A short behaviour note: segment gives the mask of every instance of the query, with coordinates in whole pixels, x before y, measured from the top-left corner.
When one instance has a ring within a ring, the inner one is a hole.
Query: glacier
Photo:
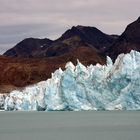
[[[3,110],[4,108],[6,96],[7,96],[6,93],[4,94],[0,94],[0,110]]]
[[[40,82],[34,85],[26,87],[22,90],[17,90],[13,91],[6,97],[4,105],[4,109],[8,111],[9,110],[32,111],[67,111],[67,110],[71,111],[94,110],[140,110],[140,53],[132,50],[129,54],[120,54],[113,65],[113,63],[111,59],[108,56],[106,65],[95,64],[95,66],[91,65],[86,67],[78,61],[76,67],[70,62],[67,63],[64,71],[60,68],[53,73],[51,78],[45,81]]]

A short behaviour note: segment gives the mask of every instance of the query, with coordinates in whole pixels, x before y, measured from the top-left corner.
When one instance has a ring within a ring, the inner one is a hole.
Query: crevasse
[[[92,65],[86,67],[78,61],[75,67],[70,61],[66,65],[66,70],[62,72],[61,68],[57,70],[53,73],[51,78],[46,81],[43,81],[32,86],[27,87],[26,86],[24,90],[11,92],[6,98],[4,108],[6,110],[27,110],[25,111],[36,110],[40,111],[44,110],[49,111],[60,110],[64,111],[65,110],[77,111],[84,110],[139,110],[140,108],[140,53],[132,50],[129,54],[123,54],[119,55],[114,64],[111,59],[107,56],[107,65],[102,65],[98,64],[94,66]]]

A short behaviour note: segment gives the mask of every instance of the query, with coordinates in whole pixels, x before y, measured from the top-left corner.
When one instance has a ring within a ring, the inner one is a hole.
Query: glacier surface
[[[6,98],[4,108],[6,110],[23,110],[28,111],[32,110],[44,111],[42,110],[50,111],[59,110],[63,111],[68,110],[72,111],[89,110],[140,110],[140,53],[132,50],[129,54],[123,54],[119,55],[114,64],[111,59],[107,56],[107,65],[102,65],[98,64],[94,66],[92,65],[86,67],[78,61],[75,67],[70,61],[66,65],[66,70],[62,72],[61,68],[57,70],[53,73],[51,78],[46,81],[43,81],[32,86],[27,87],[26,86],[24,90],[11,92]]]

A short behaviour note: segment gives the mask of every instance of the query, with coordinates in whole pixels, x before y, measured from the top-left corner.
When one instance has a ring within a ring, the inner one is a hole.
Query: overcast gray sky
[[[35,37],[42,38],[46,37],[51,39],[55,39],[61,35],[65,31],[73,26],[79,25],[83,25],[94,26],[106,33],[111,34],[121,34],[124,30],[127,25],[137,19],[140,15],[140,0],[0,0],[0,53],[4,52],[25,38],[30,37]]]

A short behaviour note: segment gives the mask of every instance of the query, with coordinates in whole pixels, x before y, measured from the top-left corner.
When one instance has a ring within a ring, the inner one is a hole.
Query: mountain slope
[[[85,43],[89,44],[98,49],[102,49],[110,46],[116,39],[114,36],[108,35],[102,32],[98,29],[94,27],[84,26],[77,25],[79,26],[74,27],[76,26],[73,27],[69,30],[64,33],[58,40],[58,41],[62,41],[65,42],[63,41],[67,42],[65,40],[71,39],[72,41],[72,38],[76,36],[80,38],[82,42],[83,41]],[[71,45],[73,45],[72,43]]]
[[[128,25],[124,32],[122,34],[111,47],[107,50],[107,54],[115,61],[115,60],[119,54],[123,53],[127,53],[131,51],[131,50],[135,50],[140,52],[140,16],[136,21]]]
[[[32,38],[28,38],[26,39],[25,39],[19,43],[14,47],[4,53],[5,56],[21,57],[26,58],[31,58],[37,56],[35,55],[39,53],[37,52],[40,52],[44,50],[44,48],[47,48],[54,42],[48,39],[40,39]]]
[[[63,53],[68,53],[70,52],[77,47],[90,47],[95,48],[99,51],[103,52],[105,48],[106,48],[113,44],[116,39],[116,35],[115,37],[110,35],[105,34],[96,28],[95,27],[77,26],[75,27],[73,27],[64,33],[61,37],[54,41],[52,41],[48,39],[34,39],[32,38],[26,39],[17,44],[17,45],[6,52],[3,54],[6,56],[21,57],[25,58],[29,58],[33,57],[35,58],[42,57],[46,57],[59,56],[65,54]]]
[[[66,54],[60,55],[62,56],[57,56],[46,58],[22,58],[12,57],[0,56],[0,67],[1,71],[0,78],[0,92],[9,92],[19,87],[24,87],[24,86],[33,84],[43,80],[46,80],[51,77],[51,73],[53,72],[60,67],[61,67],[63,70],[65,65],[68,61],[72,61],[75,65],[77,63],[77,59],[79,59],[82,63],[86,65],[100,63],[100,64],[104,64],[106,63],[106,59],[104,55],[102,53],[98,52],[96,52],[93,48],[83,47],[79,47],[81,48],[77,48],[70,52]]]

